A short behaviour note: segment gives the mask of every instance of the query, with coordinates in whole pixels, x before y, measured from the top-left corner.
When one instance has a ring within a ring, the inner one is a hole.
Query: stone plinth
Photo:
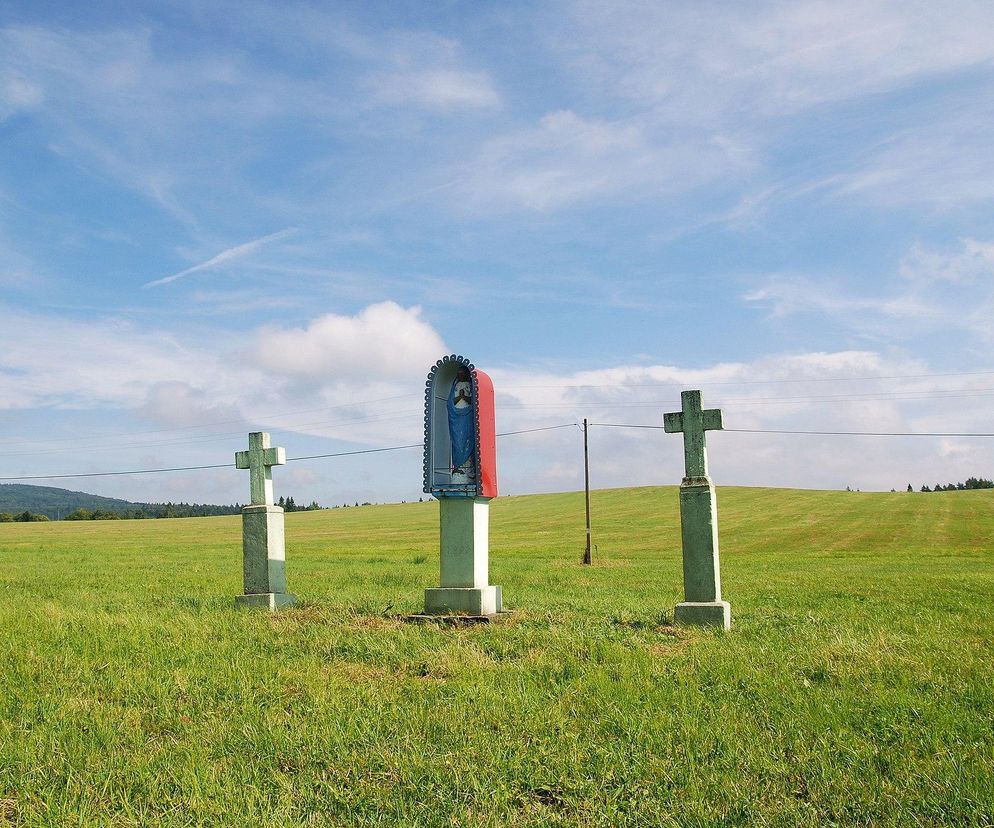
[[[471,616],[491,616],[501,612],[502,600],[500,586],[489,586],[478,588],[430,588],[425,590],[425,615],[442,615],[464,613]]]
[[[244,595],[236,597],[236,605],[246,607],[264,607],[272,610],[295,602],[295,597],[286,591],[284,523],[284,512],[282,508],[274,505],[251,505],[243,508],[243,553]]]
[[[425,614],[465,613],[471,615],[494,615],[502,610],[500,586],[489,585],[488,561],[489,553],[489,498],[443,497],[439,499],[440,529],[440,587],[427,589],[425,593]]]
[[[686,478],[680,487],[680,503],[685,601],[675,606],[674,623],[692,625],[713,625],[730,629],[730,605],[721,599],[716,497],[714,487],[706,477]]]

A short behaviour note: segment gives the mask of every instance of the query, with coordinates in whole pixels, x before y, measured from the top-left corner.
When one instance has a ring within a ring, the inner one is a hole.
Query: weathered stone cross
[[[674,617],[675,623],[720,626],[728,630],[730,624],[730,605],[721,599],[717,522],[717,507],[714,488],[708,474],[705,431],[723,429],[722,416],[720,409],[703,410],[700,390],[682,391],[682,411],[664,414],[664,428],[667,433],[684,432],[685,475],[680,486],[680,504],[685,600],[676,606]]]
[[[243,507],[243,569],[245,594],[236,597],[236,606],[266,608],[272,611],[295,602],[295,596],[287,592],[285,570],[284,509],[273,504],[272,466],[286,464],[285,449],[270,447],[270,435],[265,432],[249,433],[249,450],[235,453],[236,468],[250,470],[251,505]]]
[[[286,464],[285,449],[281,447],[270,447],[270,434],[266,432],[254,432],[249,434],[249,450],[236,452],[235,459],[237,469],[250,469],[250,487],[251,505],[274,505],[271,466]]]
[[[702,409],[701,392],[697,390],[681,392],[682,411],[664,414],[664,430],[668,433],[684,432],[685,479],[702,478],[708,477],[708,470],[705,431],[723,429],[721,409]]]

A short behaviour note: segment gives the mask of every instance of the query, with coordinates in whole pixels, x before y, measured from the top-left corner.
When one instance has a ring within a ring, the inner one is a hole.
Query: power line
[[[522,434],[540,432],[575,427],[580,428],[579,424],[574,422],[552,426],[542,427],[522,430],[498,433],[496,436],[508,436]]]
[[[957,388],[932,391],[884,391],[830,395],[815,395],[780,397],[748,397],[711,400],[714,405],[722,408],[739,406],[744,407],[759,405],[793,405],[807,403],[819,404],[876,401],[908,402],[983,397],[994,395],[994,388],[964,389]],[[621,401],[599,400],[579,400],[559,403],[503,403],[502,409],[573,409],[583,405],[604,410],[631,408],[680,407],[679,400],[631,400]]]
[[[235,467],[231,464],[223,464],[185,467],[181,467],[105,472],[23,476],[7,477],[0,477],[0,480],[31,480],[81,478],[115,476],[144,474],[224,468]]]
[[[244,431],[236,432],[217,432],[183,438],[176,438],[152,441],[130,442],[118,444],[109,443],[103,444],[90,444],[84,447],[88,450],[96,450],[118,448],[146,448],[179,445],[190,445],[207,442],[212,442],[219,438],[244,437]],[[402,412],[390,412],[345,420],[325,420],[299,424],[285,428],[271,429],[272,434],[284,434],[295,433],[295,430],[312,426],[325,425],[332,425],[337,427],[375,422],[380,423],[402,419],[409,419],[416,411],[409,410]],[[4,452],[0,457],[33,456],[41,454],[60,454],[78,451],[78,447],[60,448]]]
[[[842,403],[869,400],[920,401],[990,396],[994,388],[951,388],[951,389],[856,392],[828,395],[731,398],[714,402],[719,406],[787,405],[806,403]],[[167,429],[110,433],[80,437],[54,438],[8,442],[7,446],[47,444],[73,442],[73,448],[46,448],[4,452],[3,457],[61,453],[78,450],[80,440],[112,440],[116,438],[158,434],[167,435],[231,423],[245,423],[244,419],[229,419]],[[896,380],[991,375],[994,371],[974,371],[927,374],[893,375],[863,377],[720,381],[699,383],[703,387],[714,386],[885,380]],[[594,402],[531,403],[505,402],[501,407],[513,409],[574,409],[578,404],[595,405],[602,409],[643,408],[678,406],[678,402],[659,400],[604,401]],[[309,427],[330,425],[338,427],[370,422],[380,422],[404,417],[408,412],[368,415],[342,420],[322,420],[287,425],[283,428],[269,428],[274,433],[292,433]],[[676,382],[653,383],[571,384],[534,386],[530,385],[504,386],[508,388],[586,389],[609,388],[617,390],[680,387]],[[209,441],[217,437],[237,437],[244,432],[217,432],[185,437],[166,437],[130,443],[123,447],[133,448],[191,444]],[[259,417],[256,422],[271,422],[285,417],[318,411],[329,411],[359,407],[370,403],[409,398],[413,401],[415,397],[403,394],[374,400],[364,400]],[[86,446],[90,449],[114,448],[113,444]]]
[[[588,425],[593,426],[619,428],[655,429],[657,430],[661,430],[665,427],[660,426],[637,424],[598,423],[596,422],[592,422]]]
[[[405,445],[343,452],[288,458],[286,462],[315,459],[319,459],[388,452],[406,449],[423,447],[423,443]]]
[[[702,386],[753,385],[830,382],[844,382],[888,380],[924,379],[945,377],[994,375],[994,370],[981,370],[983,371],[951,372],[897,375],[884,375],[853,377],[831,377],[712,381],[700,380],[689,384]],[[544,388],[553,390],[558,389],[583,388],[610,388],[643,387],[654,388],[677,387],[682,388],[688,385],[687,380],[654,382],[589,384],[557,384],[551,383],[535,384],[501,385],[502,389],[513,388]]]
[[[826,436],[907,437],[936,437],[989,438],[994,437],[994,433],[974,432],[899,432],[745,429],[727,428],[723,431],[735,433]],[[12,476],[0,477],[0,481],[41,480],[67,479],[118,476],[233,468],[234,463],[194,466],[85,473]],[[287,458],[287,462],[354,456],[420,448],[423,443],[401,445]],[[576,422],[500,433],[494,436],[502,437],[541,432],[580,426]],[[617,428],[663,430],[663,426],[623,423],[594,423],[589,426]]]
[[[994,433],[964,432],[959,433],[937,432],[881,432],[859,431],[794,430],[747,429],[724,428],[722,431],[736,433],[772,434],[814,435],[827,436],[866,436],[889,437],[976,437],[981,438],[994,437]],[[662,430],[664,426],[638,424],[598,423],[590,423],[591,426],[622,428]]]
[[[234,468],[234,463],[196,466],[86,473],[16,476],[0,477],[1,481],[64,479],[117,476],[229,468]],[[402,445],[288,458],[287,463],[297,461],[352,456],[395,451],[422,447],[423,443]],[[498,433],[494,436],[502,437],[574,427],[576,423],[563,424],[516,431]]]
[[[727,429],[723,431],[742,433],[773,434],[820,435],[829,436],[868,436],[891,437],[972,437],[985,438],[994,437],[994,433],[954,433],[932,432],[880,432],[858,431],[825,431],[803,430],[773,430],[751,429]]]

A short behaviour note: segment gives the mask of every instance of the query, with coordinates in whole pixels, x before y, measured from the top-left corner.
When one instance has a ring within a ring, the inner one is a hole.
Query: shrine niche
[[[488,375],[478,369],[463,356],[450,355],[442,358],[433,367],[427,379],[425,402],[424,491],[438,497],[492,498],[497,496],[496,451],[493,384]]]

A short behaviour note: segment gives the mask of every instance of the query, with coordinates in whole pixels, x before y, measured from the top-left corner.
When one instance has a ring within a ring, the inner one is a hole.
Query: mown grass
[[[582,568],[582,494],[503,498],[492,503],[492,582],[502,585],[512,617],[492,625],[456,629],[404,623],[399,617],[420,610],[423,589],[437,581],[437,510],[433,503],[353,508],[287,515],[288,580],[302,604],[277,615],[233,610],[233,596],[241,592],[240,519],[0,525],[0,825],[403,825],[407,826],[494,825],[990,825],[994,820],[994,492],[872,494],[720,488],[723,593],[734,609],[731,634],[670,628],[671,609],[681,597],[677,495],[673,487],[594,492],[596,565]]]

